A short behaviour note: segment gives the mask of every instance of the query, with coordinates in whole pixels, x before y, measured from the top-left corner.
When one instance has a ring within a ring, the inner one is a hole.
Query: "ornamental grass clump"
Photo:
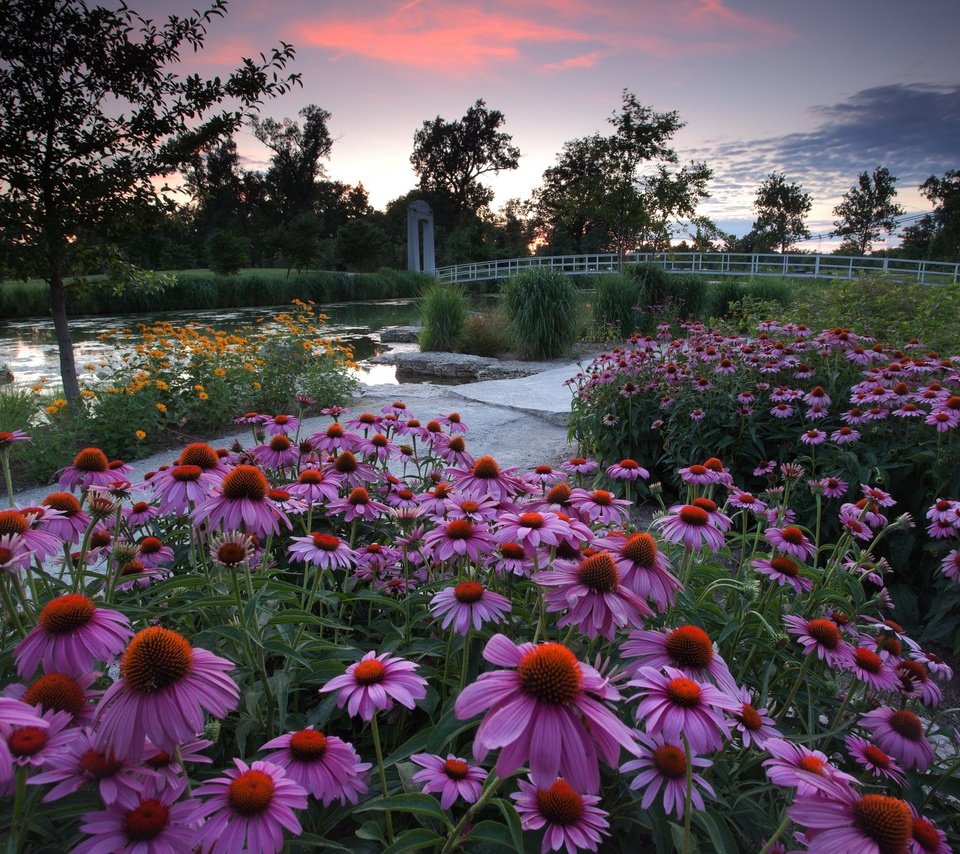
[[[468,312],[466,295],[462,287],[454,285],[431,285],[422,291],[420,299],[420,313],[422,326],[419,336],[420,349],[424,351],[442,351],[453,352],[457,350],[467,320]]]
[[[641,518],[622,493],[647,481],[650,459],[620,456],[608,470],[586,456],[524,472],[474,448],[481,443],[455,411],[420,420],[399,400],[375,413],[324,407],[330,421],[307,437],[296,415],[247,411],[236,420],[253,428],[252,446],[220,451],[198,441],[170,454],[169,464],[131,484],[128,467],[93,446],[82,448],[61,487],[38,506],[0,510],[0,821],[12,850],[109,852],[338,850],[685,851],[949,851],[957,846],[955,713],[940,707],[953,668],[899,621],[888,583],[912,567],[885,546],[907,530],[936,558],[942,602],[960,592],[960,502],[952,491],[929,496],[916,520],[902,512],[901,495],[872,478],[846,482],[816,470],[804,443],[748,472],[718,449],[675,472],[681,499]],[[836,389],[823,385],[787,399],[796,407],[830,406]],[[296,457],[254,451],[287,436],[296,437]]]
[[[577,337],[579,306],[578,291],[569,278],[560,273],[544,268],[533,268],[524,271],[507,281],[503,290],[503,305],[510,323],[511,334],[521,358],[531,359],[553,358],[567,354]]]

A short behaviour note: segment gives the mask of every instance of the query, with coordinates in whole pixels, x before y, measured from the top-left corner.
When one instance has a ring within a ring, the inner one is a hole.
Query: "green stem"
[[[378,725],[376,713],[371,719],[371,726],[378,769],[382,793],[385,800],[388,796],[388,791],[384,764]],[[388,841],[391,846],[395,840],[391,814],[389,810],[385,812]]]
[[[806,674],[816,655],[816,651],[811,651],[805,658],[798,674],[797,678],[792,687],[787,698],[776,719],[776,723],[779,724],[785,716]]]
[[[960,759],[951,765],[938,779],[930,788],[919,808],[921,813],[926,806],[931,800],[933,796],[943,784],[955,774],[960,768]]]
[[[693,776],[692,753],[688,738],[685,733],[681,733],[684,745],[685,761],[685,796],[684,829],[682,850],[683,854],[690,854],[692,847],[691,831],[693,810],[692,799],[692,780]]]
[[[468,625],[466,634],[463,643],[463,656],[459,689],[462,694],[465,684],[467,671],[469,663],[469,658],[471,635],[471,626]]]
[[[461,836],[465,827],[487,804],[503,781],[492,772],[485,783],[484,790],[480,797],[464,814],[448,835],[447,841],[441,850],[441,854],[450,854],[457,846],[461,840]]]
[[[772,836],[768,839],[766,843],[759,853],[760,854],[768,854],[785,831],[790,821],[789,816],[784,809],[784,814],[780,823]]]
[[[4,608],[15,628],[21,637],[25,637],[27,633],[20,620],[18,612],[16,607],[10,596],[6,583],[0,578],[0,596],[3,600]]]
[[[9,462],[9,454],[8,449],[4,449],[0,454],[0,462],[3,468],[9,504],[10,507],[15,507],[15,502],[11,470]]]
[[[11,832],[7,847],[7,851],[19,852],[23,850],[28,830],[28,826],[21,815],[26,794],[26,782],[28,769],[24,767],[16,767],[16,782],[14,803],[10,826]],[[13,830],[17,831],[14,836]]]

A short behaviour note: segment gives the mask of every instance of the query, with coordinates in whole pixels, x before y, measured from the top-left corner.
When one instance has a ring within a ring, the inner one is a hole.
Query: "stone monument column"
[[[428,204],[424,201],[415,201],[408,206],[408,270],[433,274],[436,270],[434,240],[434,229],[432,212]],[[423,256],[421,260],[420,246],[421,242],[420,232],[421,222],[423,226]]]

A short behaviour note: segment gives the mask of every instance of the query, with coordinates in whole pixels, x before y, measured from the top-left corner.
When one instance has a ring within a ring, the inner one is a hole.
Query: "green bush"
[[[553,358],[567,353],[576,339],[579,321],[579,298],[577,289],[569,278],[560,273],[543,268],[531,268],[508,280],[503,293],[505,310],[510,323],[511,334],[521,358]]]
[[[473,313],[467,318],[458,348],[459,352],[488,357],[493,357],[510,349],[511,345],[506,318],[500,310],[489,312]]]
[[[206,252],[211,270],[221,275],[234,275],[249,263],[249,244],[242,236],[226,230],[216,230],[206,242]]]
[[[712,317],[723,318],[729,314],[731,305],[740,301],[747,295],[747,283],[734,279],[723,279],[710,284],[710,309],[709,313]]]
[[[422,328],[419,337],[420,350],[425,351],[455,351],[463,333],[468,313],[465,291],[460,286],[433,285],[424,289],[421,296],[420,308]]]
[[[789,307],[792,301],[795,287],[782,278],[759,277],[745,282],[746,291],[744,295],[748,295],[764,301],[777,303],[783,308]]]
[[[608,327],[617,330],[622,337],[628,337],[637,329],[639,320],[638,307],[647,305],[645,286],[639,278],[620,274],[598,277],[595,286],[595,298],[593,306],[594,321],[598,328]]]

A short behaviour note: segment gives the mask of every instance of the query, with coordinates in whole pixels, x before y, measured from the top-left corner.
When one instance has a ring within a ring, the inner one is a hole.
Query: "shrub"
[[[511,334],[521,358],[553,358],[568,352],[577,336],[579,299],[577,290],[569,278],[557,272],[541,268],[532,268],[508,280],[503,292],[504,306],[510,325]]]
[[[247,241],[241,236],[225,230],[216,230],[206,242],[206,250],[211,270],[220,275],[234,275],[249,263],[249,246]]]
[[[422,328],[419,338],[420,350],[425,351],[455,351],[463,333],[468,313],[466,296],[462,286],[433,285],[424,289],[421,296],[420,307]]]
[[[467,318],[458,348],[459,352],[488,357],[493,357],[510,349],[511,343],[506,319],[501,310],[473,313]]]
[[[710,287],[711,295],[710,315],[719,318],[724,318],[729,314],[731,305],[743,299],[747,292],[747,284],[738,280],[730,279],[722,279],[712,283]]]
[[[612,327],[619,331],[620,337],[627,337],[637,330],[639,319],[638,308],[647,304],[645,287],[640,278],[619,274],[596,277],[595,296],[593,307],[594,321],[599,328]]]

